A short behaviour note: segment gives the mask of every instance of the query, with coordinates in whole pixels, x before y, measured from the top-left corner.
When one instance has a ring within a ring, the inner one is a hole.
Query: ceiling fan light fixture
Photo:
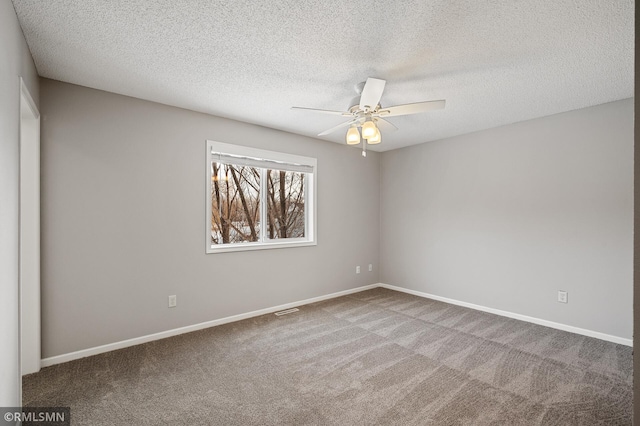
[[[294,109],[310,111],[349,118],[350,119],[318,134],[318,136],[324,136],[339,130],[344,131],[345,128],[349,128],[345,136],[346,144],[351,145],[359,145],[362,140],[362,155],[366,156],[367,146],[381,143],[381,135],[378,125],[379,123],[386,132],[397,130],[396,126],[385,119],[392,117],[422,113],[445,108],[445,100],[426,101],[382,107],[381,102],[383,92],[386,84],[385,80],[370,77],[365,81],[356,85],[355,90],[358,96],[352,99],[346,111],[327,110],[303,107],[291,107]]]
[[[346,137],[346,143],[349,145],[356,145],[360,143],[360,134],[357,127],[356,126],[352,126],[347,132]]]
[[[375,144],[379,144],[381,141],[381,136],[380,132],[376,127],[376,132],[372,138],[367,139],[367,142],[372,145]]]
[[[362,137],[366,139],[370,139],[372,137],[378,132],[377,128],[373,122],[374,121],[368,120],[362,125]]]

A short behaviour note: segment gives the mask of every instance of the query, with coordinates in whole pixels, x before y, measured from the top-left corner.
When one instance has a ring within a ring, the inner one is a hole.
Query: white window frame
[[[316,239],[317,231],[316,219],[317,215],[316,203],[317,185],[317,159],[313,158],[237,145],[207,140],[206,147],[206,224],[206,254],[254,250],[297,247],[317,245]],[[223,244],[211,244],[212,188],[212,169],[211,164],[215,159],[216,155],[223,155],[242,157],[256,163],[256,166],[261,168],[260,214],[261,218],[260,223],[261,228],[260,235],[260,241],[254,242]],[[270,168],[268,162],[275,162],[292,165],[299,165],[311,167],[313,171],[305,174],[305,237],[271,240],[266,237],[266,225],[267,205],[266,170]],[[260,166],[261,161],[266,164]]]

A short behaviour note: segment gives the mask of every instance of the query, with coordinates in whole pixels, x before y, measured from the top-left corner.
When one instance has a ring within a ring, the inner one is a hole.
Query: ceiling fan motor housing
[[[360,99],[360,95],[357,96],[353,98],[352,98],[347,109],[348,111],[353,113],[359,109]]]
[[[357,111],[359,106],[362,92],[366,83],[364,80],[363,82],[357,83],[354,87],[355,92],[358,93],[356,97],[352,98],[347,109],[348,111],[353,113],[353,112]]]

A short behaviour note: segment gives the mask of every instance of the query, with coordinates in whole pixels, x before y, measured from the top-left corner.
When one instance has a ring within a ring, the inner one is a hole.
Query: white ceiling
[[[312,0],[232,1],[210,0],[12,0],[40,75],[45,77],[310,136],[342,122],[342,118],[289,109],[292,105],[343,111],[355,95],[353,85],[370,77],[388,80],[381,102],[383,106],[446,98],[446,109],[418,115],[389,118],[400,130],[382,134],[383,142],[374,149],[382,151],[621,99],[633,97],[634,0],[396,0],[379,1]],[[320,138],[344,144],[345,130]]]

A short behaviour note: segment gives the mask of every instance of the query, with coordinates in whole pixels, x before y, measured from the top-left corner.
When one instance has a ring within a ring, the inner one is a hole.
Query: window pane
[[[211,244],[225,244],[251,242],[260,241],[260,170],[254,167],[238,166],[212,162],[211,206],[212,210],[211,221]]]
[[[304,192],[305,174],[303,173],[275,170],[267,170],[267,237],[271,239],[294,238],[305,238],[305,196]]]

